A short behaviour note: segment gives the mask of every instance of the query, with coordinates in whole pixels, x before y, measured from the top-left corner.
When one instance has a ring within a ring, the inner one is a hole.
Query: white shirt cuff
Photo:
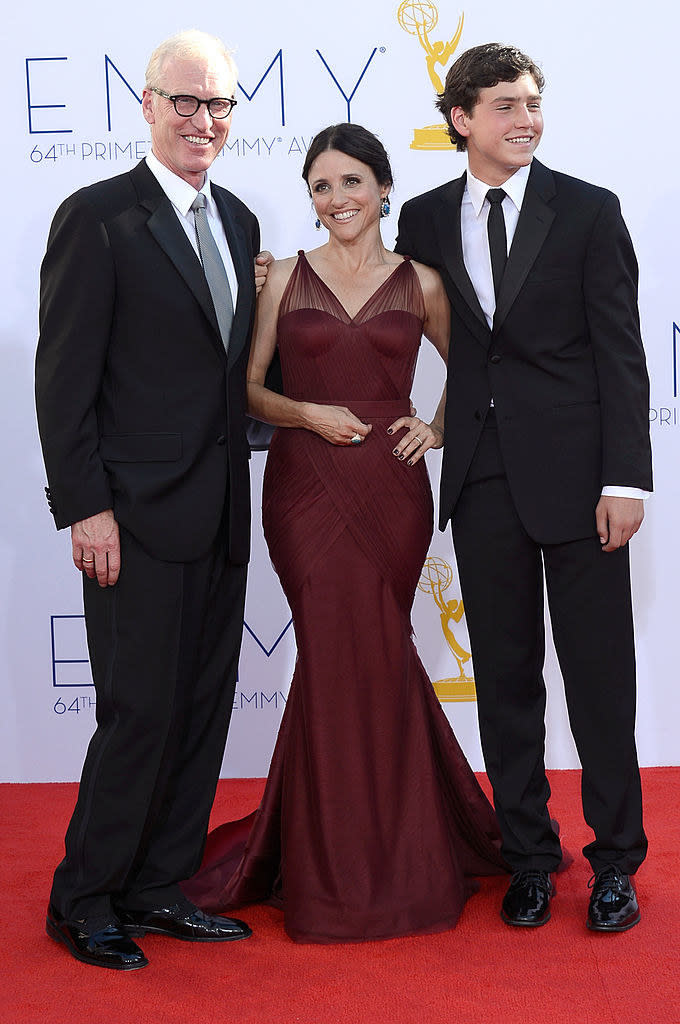
[[[624,497],[640,499],[646,500],[652,492],[637,488],[628,486],[608,485],[603,487],[602,492],[602,496]]]

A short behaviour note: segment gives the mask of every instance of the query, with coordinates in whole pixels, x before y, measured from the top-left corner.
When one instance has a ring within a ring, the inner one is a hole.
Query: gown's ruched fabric
[[[494,814],[458,745],[418,657],[411,638],[410,610],[432,533],[432,498],[424,460],[411,467],[392,456],[394,441],[386,429],[399,415],[409,415],[409,397],[424,318],[424,302],[417,274],[408,260],[400,265],[352,319],[301,254],[279,307],[278,340],[286,395],[294,399],[346,406],[373,428],[361,445],[334,446],[309,430],[284,428],[276,430],[268,457],[264,482],[263,521],[270,554],[292,611],[298,651],[296,666],[260,809],[248,818],[222,826],[210,834],[202,868],[185,886],[186,893],[207,911],[224,911],[263,899],[283,907],[285,931],[295,940],[309,942],[355,941],[442,930],[455,925],[476,875],[504,872]]]

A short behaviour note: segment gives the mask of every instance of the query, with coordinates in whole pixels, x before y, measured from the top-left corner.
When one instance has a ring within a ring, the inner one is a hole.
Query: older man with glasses
[[[88,642],[97,700],[97,727],[87,753],[76,807],[66,837],[66,856],[56,870],[47,918],[47,932],[81,962],[121,970],[144,967],[148,960],[132,938],[151,932],[191,941],[227,941],[247,937],[251,930],[241,921],[205,915],[185,898],[178,884],[199,868],[232,708],[241,635],[249,541],[249,454],[245,430],[245,374],[255,303],[253,260],[260,244],[257,219],[233,194],[210,183],[207,172],[227,139],[235,103],[236,67],[221,41],[193,30],[164,41],[150,58],[141,108],[151,128],[152,152],[132,171],[80,190],[63,203],[53,220],[41,275],[40,336],[35,370],[38,418],[49,485],[46,492],[58,528],[70,526],[75,567],[82,573]]]

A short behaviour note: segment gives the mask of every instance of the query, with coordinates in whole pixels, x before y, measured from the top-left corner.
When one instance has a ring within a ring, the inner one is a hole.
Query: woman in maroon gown
[[[432,499],[423,453],[442,444],[444,395],[431,425],[410,414],[410,390],[422,333],[447,357],[449,325],[448,303],[438,274],[386,250],[378,227],[393,180],[382,144],[362,127],[347,124],[326,129],[312,141],[303,171],[320,221],[329,232],[329,241],[314,251],[272,264],[258,306],[258,325],[249,368],[249,412],[276,426],[264,480],[263,523],[270,554],[292,611],[299,655],[261,806],[246,820],[222,826],[210,835],[202,869],[186,886],[191,898],[213,912],[264,899],[283,907],[285,930],[294,940],[312,942],[356,941],[447,929],[456,923],[476,875],[505,872],[493,811],[463,756],[413,646],[410,616],[413,598],[432,533]],[[269,392],[263,382],[276,345],[281,359],[285,395]]]

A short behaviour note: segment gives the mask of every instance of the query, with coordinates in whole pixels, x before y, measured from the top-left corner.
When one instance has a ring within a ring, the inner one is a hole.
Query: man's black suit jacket
[[[84,188],[65,201],[55,215],[41,272],[40,338],[35,369],[38,419],[48,477],[50,503],[58,529],[112,507],[117,518],[155,558],[190,562],[206,553],[222,524],[228,527],[230,559],[240,564],[248,560],[250,532],[248,449],[245,433],[245,374],[255,301],[253,259],[260,246],[257,219],[237,197],[215,185],[211,186],[225,229],[240,286],[228,354],[224,350],[203,270],[171,204],[144,161],[129,172]]]
[[[517,511],[528,533],[539,543],[558,543],[595,535],[594,510],[604,484],[652,489],[649,431],[649,388],[637,308],[637,263],[615,194],[552,170],[533,160],[491,330],[463,264],[460,211],[466,175],[405,203],[400,216],[397,251],[436,268],[441,274],[451,304],[452,316],[440,506],[440,529],[453,514],[493,397],[507,478]]]

